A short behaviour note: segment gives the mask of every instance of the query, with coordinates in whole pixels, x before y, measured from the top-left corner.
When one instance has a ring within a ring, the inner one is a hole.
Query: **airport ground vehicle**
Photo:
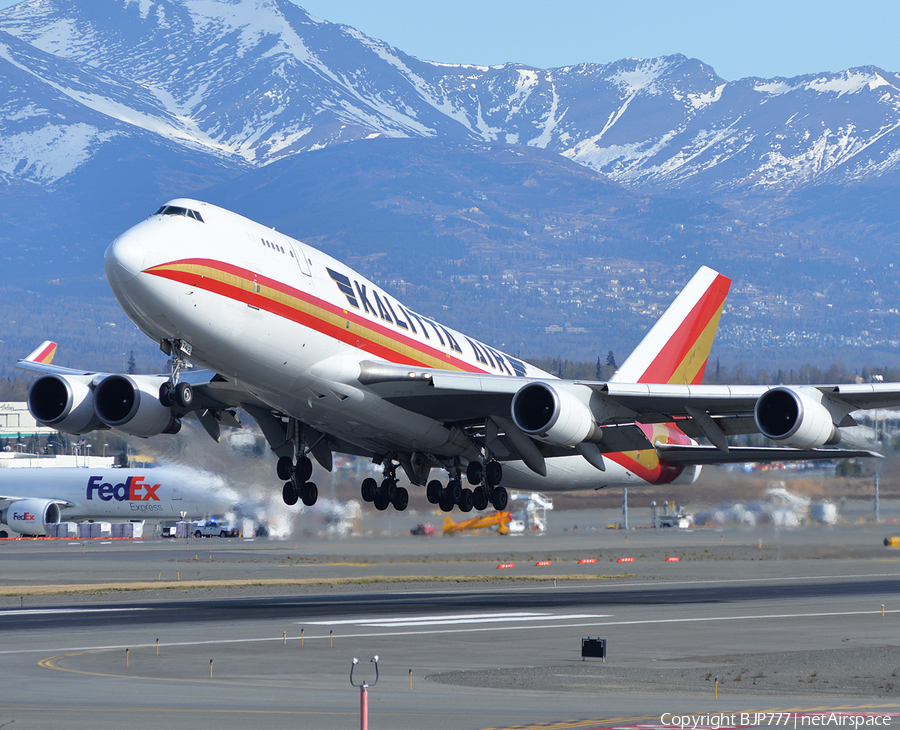
[[[226,520],[218,520],[214,517],[209,520],[203,521],[195,524],[192,533],[195,538],[206,537],[237,537],[240,533],[236,525]]]

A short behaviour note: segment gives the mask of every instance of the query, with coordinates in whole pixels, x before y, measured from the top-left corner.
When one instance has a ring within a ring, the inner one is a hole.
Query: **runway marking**
[[[740,621],[847,616],[881,616],[881,609],[873,611],[830,612],[817,613],[779,614],[672,619],[653,619],[626,621],[597,621],[548,625],[547,629],[561,629],[608,626],[723,621]],[[413,635],[472,633],[506,631],[533,630],[533,625],[495,625],[490,627],[458,628],[411,632],[404,631],[360,632],[340,635],[340,639],[401,636],[406,637]],[[101,651],[134,648],[155,647],[155,643],[140,644],[136,643],[100,646],[6,650],[0,650],[0,655],[88,651]],[[167,642],[163,646],[175,647],[221,645],[276,641],[281,643],[285,640],[283,636],[236,639],[218,639],[195,641]],[[318,639],[327,640],[331,637],[325,633],[321,635],[306,635],[304,640],[309,641]],[[288,636],[287,642],[300,641],[300,636]],[[900,613],[900,609],[885,611],[885,613]]]
[[[48,615],[90,613],[118,612],[141,611],[148,611],[153,609],[147,607],[125,607],[121,608],[70,608],[48,609],[28,609],[6,610],[0,610],[0,619],[9,616],[25,616]]]
[[[378,628],[392,628],[439,625],[450,625],[507,622],[570,620],[579,620],[591,618],[608,618],[609,614],[600,615],[596,614],[565,614],[561,615],[531,612],[507,612],[494,614],[459,614],[419,616],[420,617],[362,618],[343,620],[295,621],[294,624],[331,626],[342,625],[354,625]]]
[[[575,583],[581,576],[572,576],[572,582],[567,581],[562,588],[566,590],[590,590],[641,587],[650,590],[665,590],[674,586],[759,583],[760,582],[788,582],[822,580],[853,580],[879,578],[900,578],[897,573],[881,573],[871,574],[864,573],[849,575],[825,575],[746,578],[727,578],[683,580],[674,581],[665,579],[652,583],[644,580],[615,583],[608,582],[601,586],[595,581],[584,584]],[[452,589],[437,588],[402,591],[386,591],[385,595],[415,595],[456,594],[478,592],[516,592],[546,590],[561,590],[557,585],[542,585],[532,583],[524,586],[500,587],[483,587],[475,585],[466,588]],[[515,579],[534,580],[531,576],[516,576]],[[583,581],[591,580],[590,576],[584,576]],[[608,576],[612,579],[620,576]],[[464,580],[465,576],[458,579]],[[623,577],[635,577],[631,575]]]
[[[189,708],[168,708],[162,707],[156,708],[150,707],[138,708],[130,706],[126,707],[49,707],[45,704],[36,706],[0,705],[0,711],[23,711],[81,713],[150,713],[183,714],[211,714],[215,715],[228,714],[313,716],[348,716],[353,717],[358,715],[358,711],[290,711],[241,709]],[[119,677],[121,675],[102,675]]]

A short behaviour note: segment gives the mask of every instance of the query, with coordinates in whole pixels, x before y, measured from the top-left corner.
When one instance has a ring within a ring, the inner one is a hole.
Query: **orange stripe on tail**
[[[707,267],[702,267],[694,276],[622,366],[610,379],[617,382],[672,384],[695,384],[701,382],[730,286],[731,280]]]
[[[51,364],[57,351],[57,343],[50,341],[44,341],[41,345],[25,358],[24,360],[48,365]]]

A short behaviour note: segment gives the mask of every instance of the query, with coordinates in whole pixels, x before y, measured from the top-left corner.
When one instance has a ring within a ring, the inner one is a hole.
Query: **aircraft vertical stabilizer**
[[[25,361],[38,363],[46,365],[51,365],[57,351],[57,343],[48,340],[44,342],[24,359]]]
[[[702,267],[694,276],[633,352],[611,378],[612,382],[674,384],[697,384],[701,383],[731,280],[708,267]]]

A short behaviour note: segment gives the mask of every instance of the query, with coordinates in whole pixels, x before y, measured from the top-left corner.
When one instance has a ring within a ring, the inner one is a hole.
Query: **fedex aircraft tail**
[[[696,273],[638,346],[610,379],[615,382],[670,384],[699,384],[702,380],[731,280],[705,266]]]

